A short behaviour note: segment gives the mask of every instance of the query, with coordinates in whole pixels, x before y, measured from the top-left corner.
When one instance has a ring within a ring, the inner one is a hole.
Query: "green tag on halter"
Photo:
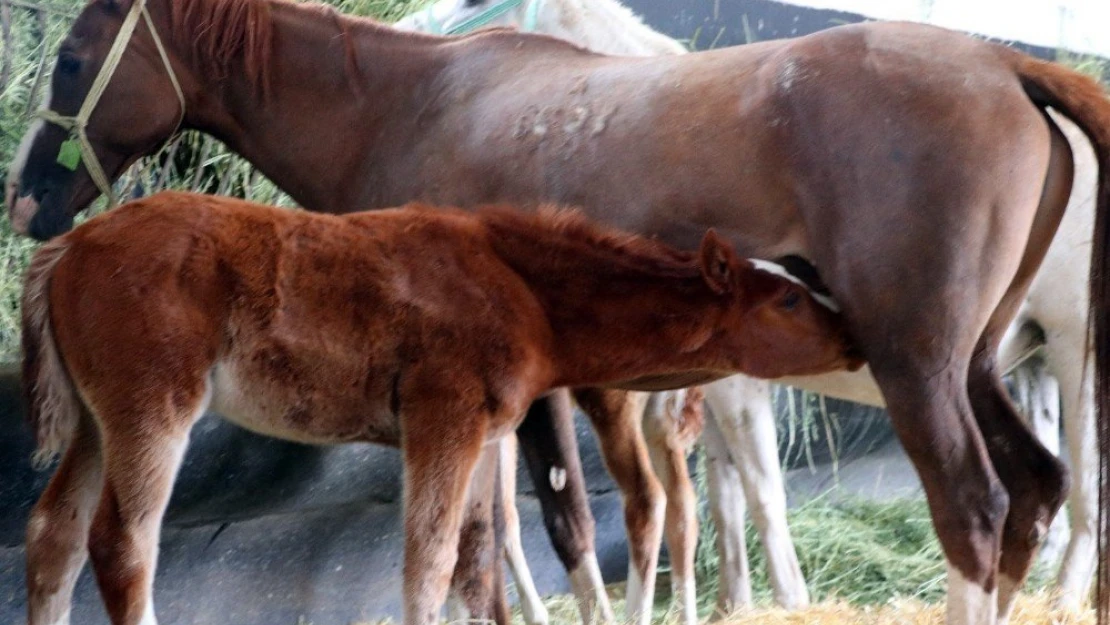
[[[71,138],[66,140],[61,144],[57,158],[57,163],[71,171],[76,171],[81,159],[80,147],[76,139]]]

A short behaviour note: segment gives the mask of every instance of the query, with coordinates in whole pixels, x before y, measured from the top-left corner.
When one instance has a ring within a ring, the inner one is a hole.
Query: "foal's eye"
[[[59,56],[57,67],[57,70],[65,74],[74,74],[78,72],[81,66],[81,60],[72,54],[64,53]]]
[[[787,311],[793,311],[801,301],[801,295],[795,291],[790,291],[781,299],[780,306]]]

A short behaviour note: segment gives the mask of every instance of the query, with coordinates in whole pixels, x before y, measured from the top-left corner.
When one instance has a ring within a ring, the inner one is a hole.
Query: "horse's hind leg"
[[[614,621],[613,612],[602,580],[594,546],[594,520],[590,509],[575,436],[572,407],[569,392],[561,388],[532,403],[524,420],[517,429],[518,441],[542,508],[546,527],[556,553],[569,573],[571,585],[585,623],[598,621],[608,623]]]
[[[707,387],[707,403],[710,413],[702,438],[706,455],[708,503],[716,531],[716,549],[718,557],[718,588],[716,609],[720,615],[726,616],[739,609],[751,605],[752,599],[751,579],[747,551],[745,532],[746,505],[739,471],[731,456],[723,435],[713,415],[713,408],[709,401],[713,391]]]
[[[701,420],[690,432],[681,432],[684,406],[693,390],[653,393],[644,412],[643,429],[655,473],[662,483],[666,498],[664,529],[671,566],[671,578],[673,595],[682,613],[681,622],[690,625],[697,624],[696,589],[694,575],[694,565],[698,528],[696,509],[696,495],[687,465],[688,452],[693,442],[701,432]],[[698,391],[696,401],[701,402],[701,395]]]
[[[101,454],[99,436],[91,416],[83,408],[75,434],[47,488],[35,506],[29,520],[26,543],[29,625],[69,625],[73,587],[87,558],[87,545],[92,514],[102,485]]]
[[[193,393],[173,391],[160,396],[145,393],[143,397],[126,397],[134,403],[125,407],[91,406],[101,427],[104,462],[104,487],[92,524],[89,540],[90,558],[112,625],[156,625],[152,594],[161,522],[169,500],[174,480],[187,446],[189,429],[207,408],[211,396],[203,381]]]
[[[651,467],[651,463],[641,426],[641,416],[643,412],[642,394],[600,389],[575,389],[575,397],[590,418],[598,438],[601,454],[607,468],[622,493],[630,554],[626,599],[626,617],[629,622],[647,624],[650,620],[657,566],[663,528],[663,519],[666,496]]]
[[[1072,487],[1069,495],[1071,534],[1057,580],[1059,594],[1057,602],[1061,608],[1077,609],[1087,600],[1097,561],[1098,479],[1098,455],[1094,405],[1092,371],[1078,355],[1084,353],[1086,334],[1084,326],[1077,324],[1064,333],[1052,337],[1046,346],[1046,361],[1060,384],[1063,410],[1063,421],[1072,472]]]
[[[734,376],[706,386],[706,402],[738,470],[744,496],[767,557],[768,573],[775,601],[787,609],[803,609],[809,605],[808,591],[788,525],[785,489],[778,453],[778,442],[771,402],[771,388],[769,382],[744,376]]]
[[[1030,570],[1040,542],[1044,537],[1067,492],[1067,473],[1060,461],[1039,442],[1017,413],[1006,392],[997,369],[992,345],[978,352],[972,362],[968,380],[968,391],[976,419],[982,432],[995,469],[1009,495],[1010,507],[1003,530],[999,586],[999,623],[1007,622],[1017,593]]]

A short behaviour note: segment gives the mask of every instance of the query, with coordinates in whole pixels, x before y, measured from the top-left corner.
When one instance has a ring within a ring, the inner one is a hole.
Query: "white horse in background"
[[[1033,430],[1051,451],[1059,451],[1059,409],[1061,405],[1072,473],[1070,500],[1070,533],[1057,581],[1059,607],[1076,608],[1085,603],[1095,571],[1098,467],[1094,419],[1093,379],[1085,364],[1089,351],[1086,341],[1088,294],[1087,287],[1097,165],[1088,141],[1071,122],[1055,114],[1054,119],[1072,143],[1076,175],[1067,210],[1027,297],[1000,347],[1000,362],[1014,366],[1036,349],[1043,349],[1045,368],[1022,368],[1014,371],[1020,406],[1030,419]],[[749,508],[767,554],[770,580],[776,602],[790,609],[808,606],[808,593],[786,522],[786,504],[771,403],[771,384],[738,375],[703,387],[708,414],[702,438],[707,454],[709,504],[718,531],[719,583],[718,608],[726,612],[751,604],[751,587],[744,534],[745,503]],[[686,53],[682,44],[650,28],[617,0],[442,0],[396,24],[400,28],[455,35],[483,26],[511,26],[559,37],[601,53],[645,56]],[[683,430],[684,391],[654,394],[644,413],[644,428],[653,463],[668,496],[665,527],[672,568],[672,584],[686,625],[697,623],[692,560],[697,533],[693,487],[684,463],[692,441]],[[547,615],[535,589],[522,553],[513,497],[505,498],[507,513],[506,552],[517,586],[527,624],[547,623]],[[859,374],[832,374],[802,387],[834,397],[882,407],[885,403],[874,382]],[[1045,558],[1056,560],[1068,525],[1061,514],[1048,536]],[[654,587],[649,580],[629,580],[642,588]]]
[[[720,577],[718,607],[726,612],[752,603],[744,530],[745,498],[766,551],[770,579],[776,601],[789,609],[803,608],[809,604],[808,592],[787,525],[785,492],[777,450],[777,438],[771,405],[771,387],[764,381],[737,376],[702,387],[710,414],[703,437],[708,459],[708,487],[713,517],[717,524]],[[460,34],[481,26],[512,26],[562,38],[597,52],[634,56],[653,56],[688,52],[682,44],[648,27],[633,12],[615,0],[442,0],[394,25],[399,28],[445,34]],[[664,529],[670,555],[672,588],[686,625],[697,624],[694,560],[698,530],[694,489],[687,467],[688,454],[701,429],[699,422],[692,431],[684,415],[685,391],[652,394],[644,414],[645,437],[655,470],[667,494]],[[507,511],[506,555],[517,586],[525,619],[530,624],[546,622],[546,614],[536,592],[521,550],[518,524],[511,491],[504,499]],[[630,566],[629,591],[630,614],[650,608],[653,599],[644,592],[654,587],[653,580],[639,580]],[[506,473],[515,470],[515,457],[502,465]]]

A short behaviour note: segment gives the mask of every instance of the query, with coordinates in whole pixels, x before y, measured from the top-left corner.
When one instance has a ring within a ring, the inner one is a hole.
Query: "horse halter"
[[[528,3],[525,19],[522,25],[523,32],[529,32],[535,29],[538,19],[538,14],[542,0],[506,0],[494,5],[482,12],[447,29],[435,19],[434,10],[434,4],[424,11],[427,16],[430,34],[445,35],[457,35],[469,33],[490,23],[495,19],[526,2]]]
[[[174,132],[180,127],[184,119],[186,108],[184,95],[162,42],[158,35],[146,6],[146,0],[134,0],[109,51],[76,116],[63,116],[47,108],[40,110],[36,115],[43,120],[61,127],[69,132],[69,138],[61,144],[56,162],[74,172],[83,159],[90,177],[101,193],[106,197],[109,209],[115,207],[117,202],[110,183],[87,137],[86,129],[89,119],[113,75],[134,32],[141,13],[146,23],[179,101],[180,113]]]

